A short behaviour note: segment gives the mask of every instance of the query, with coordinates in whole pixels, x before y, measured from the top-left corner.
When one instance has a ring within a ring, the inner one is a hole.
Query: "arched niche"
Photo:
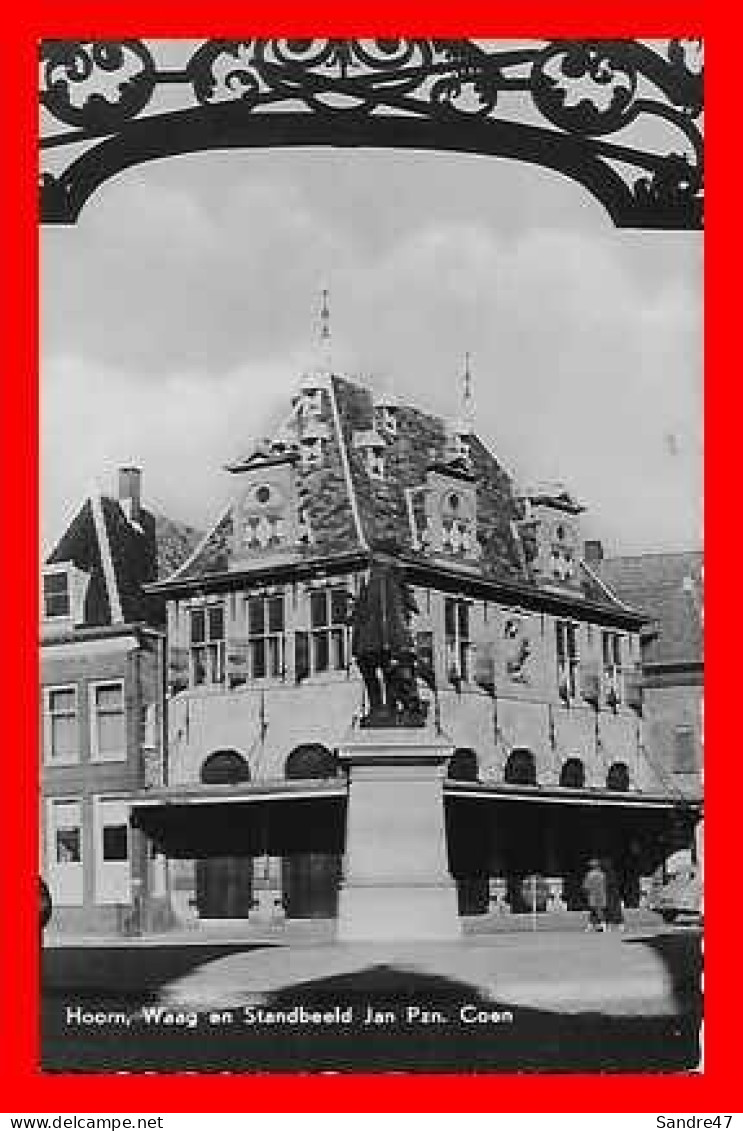
[[[287,779],[295,779],[329,778],[337,776],[340,771],[340,766],[336,755],[323,745],[318,743],[298,745],[288,756],[285,767],[285,775]]]
[[[200,779],[203,784],[234,784],[249,781],[251,776],[248,762],[239,752],[233,749],[221,749],[213,752],[207,757],[202,765],[200,773]]]
[[[505,765],[504,776],[505,782],[510,784],[531,785],[537,785],[536,766],[534,755],[528,749],[520,748],[512,751]]]

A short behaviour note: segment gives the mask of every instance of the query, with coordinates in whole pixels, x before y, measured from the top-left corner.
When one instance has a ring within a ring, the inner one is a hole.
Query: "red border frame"
[[[734,1089],[738,1072],[734,922],[731,832],[741,757],[731,740],[723,773],[725,706],[735,702],[737,653],[726,666],[718,604],[733,590],[734,540],[724,539],[728,554],[716,553],[716,532],[732,528],[732,449],[741,396],[734,379],[727,383],[725,366],[732,363],[735,279],[727,286],[725,257],[739,232],[733,200],[738,184],[722,170],[725,118],[729,114],[730,150],[737,140],[734,91],[736,31],[732,16],[704,9],[701,0],[626,0],[614,9],[593,0],[533,0],[501,10],[481,0],[462,6],[426,0],[409,0],[405,8],[391,0],[344,7],[336,0],[304,7],[284,1],[279,11],[247,6],[240,0],[222,0],[208,9],[191,1],[79,0],[68,6],[37,0],[3,14],[3,128],[0,134],[5,261],[0,500],[5,631],[2,666],[5,701],[3,743],[3,852],[0,947],[3,1107],[19,1112],[148,1111],[413,1111],[590,1111],[735,1112]],[[714,114],[706,138],[712,159],[711,223],[706,240],[706,319],[708,538],[712,543],[714,581],[707,601],[708,615],[707,790],[713,816],[706,835],[708,890],[706,1068],[700,1075],[587,1076],[577,1075],[372,1076],[108,1075],[41,1075],[35,1068],[38,1047],[36,985],[38,942],[36,935],[37,743],[37,516],[38,464],[36,152],[35,44],[40,37],[190,37],[243,34],[247,23],[254,35],[423,35],[516,37],[705,35],[708,70],[707,99]]]

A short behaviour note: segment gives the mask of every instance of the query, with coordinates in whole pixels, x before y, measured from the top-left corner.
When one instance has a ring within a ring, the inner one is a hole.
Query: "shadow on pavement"
[[[675,1001],[681,1007],[685,1009],[691,1001],[695,1008],[700,1008],[702,993],[703,958],[701,933],[697,931],[671,931],[644,937],[634,937],[623,940],[626,945],[636,945],[649,948],[662,960],[669,977]]]
[[[178,945],[149,946],[145,949],[110,947],[79,947],[49,948],[42,951],[41,989],[43,995],[70,994],[66,988],[72,985],[83,988],[75,993],[76,1000],[82,994],[88,997],[110,997],[112,990],[112,968],[115,972],[116,999],[138,1001],[155,999],[160,988],[168,982],[184,976],[214,960],[230,955],[263,949],[262,945],[213,943],[185,947]]]
[[[315,979],[273,994],[260,1007],[267,1012],[296,1010],[296,1021],[259,1023],[256,1006],[221,1011],[216,1022],[205,1012],[187,1015],[181,1024],[147,1024],[137,1015],[124,1025],[70,1027],[65,1020],[66,1001],[59,995],[45,995],[42,1046],[42,1068],[46,1071],[268,1071],[283,1072],[310,1071],[503,1072],[526,1071],[672,1072],[694,1069],[699,1062],[699,1010],[692,1006],[678,1016],[610,1016],[597,1012],[570,1015],[481,998],[469,985],[442,976],[418,973],[394,964],[377,964],[352,973]],[[115,1002],[75,994],[75,1005],[92,1010],[121,1009],[120,998]],[[301,1019],[300,1008],[308,1012],[345,1011],[346,1021],[337,1018],[319,1024]]]

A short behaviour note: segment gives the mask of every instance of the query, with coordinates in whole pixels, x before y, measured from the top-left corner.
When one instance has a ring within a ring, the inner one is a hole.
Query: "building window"
[[[45,619],[68,619],[71,614],[71,606],[69,576],[67,569],[45,572],[43,579],[43,614]]]
[[[557,621],[555,626],[556,630],[556,643],[558,687],[561,698],[567,702],[573,701],[577,698],[579,686],[579,654],[577,625],[571,622]]]
[[[190,609],[190,633],[191,679],[193,685],[220,684],[224,683],[225,665],[225,644],[224,609],[222,604],[213,604]]]
[[[124,691],[123,682],[122,680],[90,684],[91,759],[96,760],[120,760],[125,759],[127,751],[125,723]]]
[[[300,452],[301,466],[303,471],[311,471],[322,467],[323,461],[323,440],[321,436],[316,435],[302,437]]]
[[[504,781],[509,784],[532,785],[537,785],[536,763],[534,756],[528,749],[516,749],[509,755],[504,768]]]
[[[395,437],[397,434],[397,418],[394,406],[383,404],[375,405],[374,412],[374,424],[377,429],[390,437]]]
[[[610,706],[615,707],[623,701],[622,654],[621,634],[615,632],[605,631],[602,634],[603,686],[603,692],[605,700]]]
[[[625,792],[629,790],[630,786],[630,777],[629,770],[626,764],[622,762],[612,763],[607,774],[607,788],[614,791]]]
[[[104,826],[102,830],[103,861],[122,861],[128,859],[128,828],[126,824]]]
[[[384,460],[382,452],[371,448],[367,450],[366,459],[366,464],[369,477],[378,481],[384,481],[385,477],[385,469]]]
[[[464,601],[445,597],[444,608],[446,664],[448,676],[451,682],[460,681],[467,682],[470,678],[470,662],[471,648],[468,604]]]
[[[82,808],[79,800],[53,800],[49,808],[49,830],[46,865],[46,877],[53,903],[61,905],[80,905],[83,901],[83,855],[82,832]]]
[[[284,603],[283,594],[269,596],[251,596],[247,602],[248,634],[250,674],[253,679],[282,677],[284,673],[285,624]]]
[[[577,758],[569,758],[563,765],[561,769],[559,782],[560,786],[571,788],[582,788],[585,784],[585,770],[583,762]]]
[[[47,762],[61,764],[79,761],[79,732],[77,702],[77,690],[75,686],[45,688],[45,757]]]
[[[319,674],[329,671],[341,671],[346,669],[348,661],[348,594],[344,588],[329,588],[313,591],[310,596],[310,661],[312,674]]]
[[[96,805],[96,902],[103,904],[110,903],[128,903],[131,898],[130,852],[129,833],[129,810],[126,802],[118,800],[98,799]]]

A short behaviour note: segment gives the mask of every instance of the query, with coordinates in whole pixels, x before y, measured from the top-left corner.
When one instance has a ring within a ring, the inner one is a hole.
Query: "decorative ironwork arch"
[[[86,202],[99,186],[128,167],[171,155],[237,148],[301,146],[369,147],[473,153],[520,160],[557,171],[585,187],[602,204],[617,227],[682,229],[701,227],[703,207],[703,73],[701,41],[672,40],[663,51],[632,40],[556,41],[504,48],[474,40],[271,40],[250,39],[204,41],[179,71],[157,64],[155,46],[139,41],[45,41],[41,48],[42,156],[40,215],[43,223],[74,224]],[[175,90],[184,106],[164,110],[164,95]],[[648,143],[660,131],[666,143]]]

